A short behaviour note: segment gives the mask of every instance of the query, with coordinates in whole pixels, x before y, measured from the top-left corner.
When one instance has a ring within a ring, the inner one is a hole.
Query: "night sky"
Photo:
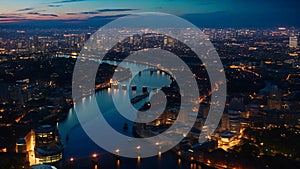
[[[254,0],[250,1],[240,0],[192,0],[188,1],[178,0],[153,0],[149,1],[133,0],[1,0],[0,13],[0,26],[12,24],[18,25],[40,23],[44,24],[55,25],[54,23],[65,24],[73,23],[87,25],[95,23],[95,21],[99,21],[99,24],[109,21],[118,17],[133,13],[144,12],[163,12],[173,14],[184,18],[201,27],[264,27],[287,26],[300,26],[300,0]]]

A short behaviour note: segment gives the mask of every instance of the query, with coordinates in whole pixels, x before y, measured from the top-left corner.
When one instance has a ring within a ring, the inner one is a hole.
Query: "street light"
[[[116,149],[115,151],[117,155],[116,156],[119,161],[120,155],[119,157],[120,151],[120,149]]]
[[[93,158],[97,158],[98,156],[95,152],[92,156]]]
[[[93,155],[92,153],[92,161],[93,163],[97,163],[98,159],[97,156],[98,158],[98,154],[94,153]]]

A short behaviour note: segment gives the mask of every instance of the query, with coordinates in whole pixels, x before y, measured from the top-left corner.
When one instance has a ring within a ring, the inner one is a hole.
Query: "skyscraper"
[[[292,48],[297,48],[298,46],[298,40],[297,36],[291,36],[289,39],[289,47]]]

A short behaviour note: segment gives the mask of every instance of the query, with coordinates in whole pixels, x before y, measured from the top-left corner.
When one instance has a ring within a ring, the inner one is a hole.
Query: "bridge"
[[[138,86],[133,84],[122,84],[117,80],[111,80],[111,87],[115,89],[129,90],[130,88],[132,91],[136,91],[140,89],[144,92],[148,92],[148,89],[153,90],[157,90],[157,87],[155,87],[147,85]],[[169,75],[168,71],[164,70],[165,69],[160,69],[152,67],[145,69],[137,73],[132,73],[140,76],[144,73],[143,72],[149,71],[151,76],[155,71],[158,75],[159,74],[165,75],[165,74],[169,76],[172,81],[175,80]]]

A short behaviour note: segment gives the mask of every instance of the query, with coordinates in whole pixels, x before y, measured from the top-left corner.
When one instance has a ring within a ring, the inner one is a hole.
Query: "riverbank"
[[[106,119],[114,129],[123,134],[132,137],[132,126],[133,126],[132,122],[128,122],[114,107],[114,103],[110,96],[114,95],[118,97],[115,98],[118,99],[120,104],[125,104],[126,99],[128,102],[128,97],[126,93],[130,92],[134,93],[133,98],[138,94],[142,93],[142,88],[138,86],[151,86],[151,88],[161,88],[161,86],[168,86],[171,82],[169,76],[165,74],[155,73],[151,74],[150,71],[144,73],[140,76],[135,76],[132,83],[138,87],[136,91],[132,91],[132,89],[126,90],[114,90],[114,87],[110,88],[103,88],[99,90],[91,97],[87,97],[83,100],[78,100],[77,106],[89,116],[89,112],[94,111],[89,104],[91,99],[96,99]],[[65,142],[64,159],[67,163],[72,156],[75,160],[83,157],[88,157],[95,152],[101,155],[100,157],[107,153],[92,141],[86,134],[79,123],[78,124],[77,113],[74,109],[70,109],[66,120],[59,123],[58,128],[63,138],[69,137],[68,142]],[[178,160],[177,156],[170,152],[162,156],[163,161],[155,157],[148,159],[141,159],[141,166],[152,166],[159,169],[167,168],[170,166],[175,169],[182,169],[182,163],[178,164],[177,160]],[[137,168],[138,165],[135,158],[133,163],[132,159],[122,158],[121,156],[121,164],[119,169]],[[127,63],[125,68],[130,68],[131,72],[136,72],[136,70],[141,70],[145,69],[145,65],[139,65],[132,63]],[[112,160],[103,161],[99,167],[103,168],[103,166],[117,163],[116,161]],[[124,82],[118,84],[119,87],[126,84],[129,77],[123,77]],[[128,130],[123,130],[125,122],[128,123]],[[89,164],[85,163],[81,168],[89,168]],[[190,164],[188,163],[184,163],[184,168],[188,168]],[[85,145],[80,147],[78,144],[82,144],[84,141]],[[117,168],[118,167],[112,166],[111,169]],[[135,104],[139,107],[140,102]],[[92,119],[94,117],[86,117]],[[157,163],[161,164],[156,166]]]
[[[211,165],[203,161],[197,160],[199,159],[195,157],[195,155],[188,151],[181,150],[180,151],[179,146],[175,146],[175,147],[168,151],[171,152],[175,155],[178,156],[179,159],[184,160],[189,163],[193,165],[194,164],[198,164],[207,168],[212,166]],[[153,131],[152,133],[151,130],[147,130],[142,127],[143,126],[137,126],[142,124],[135,123],[134,127],[133,128],[133,133],[134,137],[139,138],[145,138],[152,137],[156,135]],[[216,167],[217,169],[217,166],[214,166],[211,168]]]

